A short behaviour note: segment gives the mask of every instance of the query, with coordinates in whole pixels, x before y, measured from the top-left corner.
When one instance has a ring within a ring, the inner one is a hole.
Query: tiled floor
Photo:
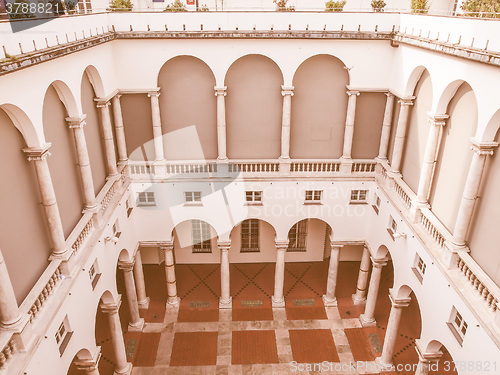
[[[298,372],[291,362],[310,364],[326,361],[331,363],[325,374],[373,374],[365,369],[350,372],[348,363],[365,360],[369,366],[380,354],[390,307],[387,291],[392,284],[392,269],[389,265],[384,269],[376,311],[377,327],[361,328],[358,317],[364,308],[352,304],[351,294],[355,291],[359,262],[340,262],[337,291],[338,307],[324,308],[321,297],[325,292],[328,265],[327,261],[312,263],[287,263],[285,275],[286,309],[272,309],[270,300],[274,283],[274,264],[231,264],[231,293],[233,300],[233,310],[218,310],[218,298],[220,291],[219,265],[176,265],[178,293],[182,300],[180,308],[165,309],[164,271],[162,266],[145,265],[147,292],[151,299],[149,310],[140,312],[147,322],[143,333],[124,333],[129,361],[134,363],[133,375],[184,374],[302,374],[319,372]],[[420,319],[418,306],[415,299],[403,314],[395,351],[395,363],[418,363],[414,342],[420,331]],[[103,347],[99,368],[101,375],[111,375],[113,371],[113,358],[106,321],[97,316],[96,342]],[[122,302],[121,314],[124,329],[127,319],[126,301]],[[410,375],[407,371],[399,375]]]

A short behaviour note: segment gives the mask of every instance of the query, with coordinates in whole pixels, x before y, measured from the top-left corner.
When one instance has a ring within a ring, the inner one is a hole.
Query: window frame
[[[304,204],[322,204],[323,192],[323,190],[305,190]]]
[[[469,326],[463,317],[458,311],[455,306],[453,306],[449,321],[446,323],[455,337],[461,346],[462,346],[466,333]]]
[[[241,240],[240,253],[256,253],[260,252],[260,224],[258,219],[245,219],[241,224],[241,235],[240,233]]]
[[[196,219],[192,219],[191,222],[192,253],[212,253],[212,249],[211,238],[212,240],[211,231],[211,226],[204,221]]]
[[[307,252],[307,242],[308,226],[309,220],[305,219],[294,224],[289,231],[288,236],[289,244],[286,252]]]
[[[378,216],[379,215],[381,202],[381,198],[376,194],[374,194],[374,205],[373,203],[372,207]]]
[[[368,200],[369,190],[367,189],[352,189],[351,191],[350,200],[349,204],[368,204]]]
[[[202,205],[202,192],[200,191],[184,191],[184,197],[185,205]]]
[[[393,240],[395,240],[394,234],[397,232],[397,223],[395,219],[391,216],[389,216],[389,221],[387,229],[387,231],[392,239]]]
[[[59,349],[60,355],[61,357],[68,345],[69,341],[73,334],[73,333],[70,329],[70,328],[67,316],[66,315],[57,329],[54,335],[54,338]]]
[[[98,263],[97,262],[97,258],[88,270],[89,277],[91,282],[92,290],[94,290],[101,276],[101,274]]]
[[[420,256],[418,253],[416,253],[414,263],[412,270],[419,281],[421,283],[423,283],[423,281],[427,266],[425,262]]]
[[[152,206],[156,206],[156,204],[155,193],[150,191],[146,191],[144,192],[138,192],[137,202],[137,206],[145,206],[143,207]],[[144,199],[141,201],[142,197]]]
[[[263,191],[255,190],[248,190],[250,191],[245,191],[245,204],[248,205],[262,205],[263,203]]]

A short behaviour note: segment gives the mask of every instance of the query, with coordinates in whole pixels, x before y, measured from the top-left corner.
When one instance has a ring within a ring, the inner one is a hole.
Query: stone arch
[[[333,241],[333,230],[331,225],[323,219],[314,217],[307,217],[299,220],[289,227],[287,233],[289,253],[288,256],[293,261],[305,260],[310,261],[321,261],[330,255],[331,249],[330,245]]]
[[[283,99],[281,93],[283,82],[283,74],[279,66],[271,58],[258,54],[250,54],[241,57],[232,63],[226,73],[224,83],[227,88],[226,104],[227,136],[227,153],[229,158],[238,159],[275,159],[280,156],[281,144],[281,130]]]
[[[50,86],[54,87],[55,90],[59,98],[64,105],[66,109],[68,117],[78,117],[80,114],[76,100],[71,90],[65,82],[59,80],[55,80],[57,81],[52,82]]]
[[[386,257],[389,253],[389,249],[384,245],[380,245],[376,251],[372,255],[374,259],[382,259]]]
[[[459,88],[465,81],[460,79],[452,82],[448,84],[441,94],[438,100],[436,107],[436,114],[443,114],[447,113],[448,107],[450,102],[456,93]]]
[[[204,160],[217,158],[217,115],[216,98],[214,91],[216,80],[213,71],[202,59],[189,55],[181,55],[172,58],[163,64],[158,74],[158,86],[161,90],[159,100],[165,157],[169,160]]]
[[[44,145],[45,141],[43,137],[43,134],[39,136],[32,122],[23,110],[16,106],[8,103],[0,105],[0,109],[4,110],[11,120],[13,124],[19,131],[22,134],[27,146],[30,147],[41,147]]]
[[[100,74],[97,69],[92,65],[90,65],[85,68],[83,75],[86,75],[88,78],[93,87],[95,93],[97,97],[101,98],[105,96],[105,94],[104,85]],[[83,77],[82,75],[82,79],[83,81]]]
[[[79,375],[84,373],[83,371],[79,371],[76,365],[76,362],[89,362],[93,360],[94,359],[90,350],[86,348],[82,348],[74,355],[67,373],[69,375]]]
[[[281,74],[281,78],[283,83],[284,81],[284,77],[283,72],[281,68],[277,62],[272,58],[270,56],[262,54],[246,54],[239,57],[232,62],[228,67],[224,74],[224,80],[222,81],[226,82],[228,73],[235,64],[236,63],[241,60],[251,56],[259,56],[264,58],[268,60],[274,64],[279,70]]]
[[[405,97],[413,96],[414,93],[416,89],[416,87],[422,75],[425,71],[428,71],[426,67],[420,65],[416,67],[415,67],[408,78],[405,89],[404,94]]]
[[[346,94],[346,88],[349,84],[350,79],[349,74],[344,63],[335,56],[324,54],[319,54],[310,57],[302,62],[295,71],[293,78],[294,95],[292,99],[291,116],[290,157],[301,159],[317,159],[321,158],[334,159],[342,155],[343,140],[348,98]],[[315,125],[311,132],[311,124]]]
[[[482,141],[490,141],[494,140],[496,135],[498,132],[500,128],[500,107],[493,115],[489,120],[483,133],[483,134],[478,135],[479,139]]]
[[[129,262],[132,260],[133,256],[129,250],[124,248],[124,249],[121,250],[118,257],[118,262]]]

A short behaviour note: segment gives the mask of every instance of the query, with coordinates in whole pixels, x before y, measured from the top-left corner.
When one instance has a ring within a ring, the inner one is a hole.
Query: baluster
[[[7,360],[11,358],[12,356],[12,352],[11,348],[9,344],[7,344],[4,349],[3,352],[4,356],[5,354],[6,360]]]
[[[494,296],[491,294],[489,294],[487,300],[488,307],[492,308],[493,300],[494,300]]]
[[[1,368],[5,367],[7,359],[6,359],[5,355],[2,350],[2,352],[0,352],[0,368]]]

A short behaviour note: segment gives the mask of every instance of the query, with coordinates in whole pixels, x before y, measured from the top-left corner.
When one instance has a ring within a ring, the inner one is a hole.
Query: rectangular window
[[[121,232],[119,228],[119,223],[117,219],[116,221],[113,225],[113,236],[117,238],[119,238],[121,236]]]
[[[101,273],[99,272],[99,268],[96,260],[92,265],[89,270],[89,277],[91,281],[92,289],[95,289],[95,285],[96,286],[99,279],[100,279]]]
[[[395,220],[390,215],[389,224],[387,230],[389,234],[393,240],[395,239],[394,235],[397,231],[397,224]]]
[[[55,334],[55,339],[58,346],[59,350],[61,357],[64,352],[73,333],[74,332],[70,332],[69,327],[67,316],[63,319],[63,321],[60,325]]]
[[[139,192],[138,195],[138,200],[137,205],[140,206],[154,206],[156,205],[154,192]]]
[[[316,203],[321,203],[322,193],[322,191],[320,190],[306,190],[305,195],[305,203],[307,204]]]
[[[133,209],[130,203],[128,198],[125,202],[126,208],[127,217],[130,217],[131,213]]]
[[[243,221],[241,225],[241,248],[240,252],[259,252],[259,223],[257,219],[248,219]]]
[[[306,252],[307,229],[308,219],[299,222],[294,225],[290,230],[288,236],[289,241],[289,245],[287,251],[290,252]]]
[[[421,283],[423,282],[423,278],[426,270],[426,265],[422,258],[417,254],[416,254],[415,258],[414,265],[412,269],[418,279]]]
[[[262,204],[262,191],[246,191],[245,194],[245,200],[247,204]]]
[[[211,229],[209,224],[203,221],[199,220],[192,220],[192,238],[193,242],[192,251],[194,253],[212,253],[211,246]]]
[[[185,198],[185,202],[188,204],[201,204],[201,192],[199,191],[194,191],[190,192],[184,192]]]
[[[452,332],[459,342],[461,346],[462,345],[463,339],[467,331],[468,325],[465,321],[462,316],[457,310],[454,306],[452,309],[452,313],[448,325],[450,328]]]
[[[368,190],[351,190],[350,203],[353,204],[366,204],[367,202],[367,196]]]
[[[378,216],[380,210],[381,200],[379,196],[377,195],[375,195],[375,201],[372,207]]]

